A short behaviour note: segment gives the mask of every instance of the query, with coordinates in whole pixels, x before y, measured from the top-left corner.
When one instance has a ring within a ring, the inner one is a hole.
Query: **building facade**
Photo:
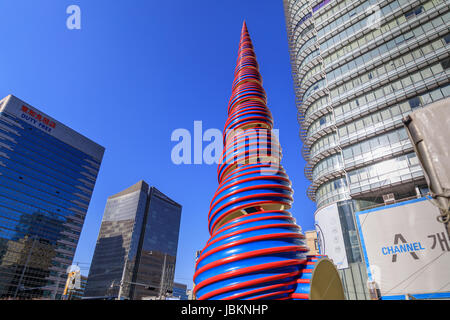
[[[318,255],[320,254],[318,242],[317,233],[315,230],[309,230],[311,231],[306,231],[304,232],[306,240],[306,244],[309,250],[308,253],[308,255]]]
[[[0,298],[35,299],[59,299],[64,289],[67,269],[72,263],[79,238],[104,153],[104,148],[28,104],[10,95],[0,101]]]
[[[180,283],[174,282],[173,286],[173,290],[172,297],[178,300],[189,300],[187,286],[186,284],[182,284]]]
[[[108,198],[89,274],[85,293],[85,297],[119,297],[125,299],[139,300],[145,297],[158,296],[172,290],[176,259],[181,212],[182,206],[170,199],[154,187],[150,187],[145,181],[141,181],[119,193]]]
[[[324,253],[336,258],[349,299],[368,299],[366,284],[367,278],[355,223],[355,213],[377,205],[399,201],[427,193],[426,182],[418,160],[402,123],[402,118],[414,110],[450,95],[449,25],[450,15],[448,2],[441,0],[284,0],[284,4],[301,139],[303,143],[302,155],[306,160],[305,175],[311,182],[306,195],[317,204],[315,217],[319,240]],[[327,238],[337,238],[337,245],[326,245]]]

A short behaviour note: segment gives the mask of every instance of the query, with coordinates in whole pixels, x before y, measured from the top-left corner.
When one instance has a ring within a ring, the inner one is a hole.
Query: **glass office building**
[[[88,278],[85,294],[85,298],[93,298],[108,297],[135,300],[167,293],[173,290],[173,282],[176,260],[182,206],[170,199],[154,187],[150,187],[145,181],[141,181],[119,193],[108,198]],[[148,287],[153,287],[151,291]]]
[[[426,183],[419,163],[402,123],[402,118],[411,112],[450,95],[449,45],[450,7],[446,0],[284,0],[284,5],[300,128],[300,136],[303,142],[302,154],[306,161],[305,174],[311,183],[306,195],[318,205],[315,217],[320,240],[325,245],[328,230],[338,230],[340,244],[333,247],[342,257],[340,270],[349,299],[367,299],[366,274],[354,221],[354,212],[385,203],[405,199],[426,192]],[[334,227],[322,226],[327,222],[338,221]]]
[[[71,266],[104,152],[104,148],[28,104],[10,95],[0,101],[0,298],[43,299],[60,299],[67,277],[67,268]]]

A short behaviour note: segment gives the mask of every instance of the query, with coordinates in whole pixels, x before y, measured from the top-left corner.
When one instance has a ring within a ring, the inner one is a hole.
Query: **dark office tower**
[[[99,297],[117,297],[125,299],[139,300],[145,297],[163,295],[172,290],[177,250],[181,212],[182,206],[170,199],[154,187],[150,187],[146,182],[141,181],[119,193],[108,198],[92,262],[84,297],[88,298]],[[148,287],[155,288],[150,291]]]
[[[54,298],[59,299],[63,291],[68,267],[72,264],[73,258],[105,149],[14,96],[10,95],[0,101],[0,298]]]
[[[401,119],[414,111],[431,103],[450,96],[450,35],[449,31],[450,9],[448,1],[440,0],[283,0],[285,12],[301,139],[303,143],[302,154],[306,161],[305,174],[311,183],[307,191],[308,197],[317,204],[315,217],[322,253],[328,255],[338,265],[349,299],[367,299],[365,268],[355,222],[355,213],[385,203],[398,202],[424,193],[426,186],[425,177]]]

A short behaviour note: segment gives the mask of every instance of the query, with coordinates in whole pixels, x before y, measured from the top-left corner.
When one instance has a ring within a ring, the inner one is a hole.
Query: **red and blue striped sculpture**
[[[281,150],[277,137],[272,134],[273,122],[271,114],[266,104],[266,95],[262,85],[262,80],[249,34],[245,22],[242,29],[237,62],[231,96],[228,107],[228,116],[223,133],[224,141],[224,148],[218,171],[219,186],[211,202],[208,218],[209,231],[211,236],[197,261],[194,279],[195,286],[194,292],[198,300],[261,299],[309,299],[312,271],[319,258],[306,255],[308,249],[305,244],[305,238],[295,220],[287,210],[291,208],[293,191],[288,177],[280,164]]]

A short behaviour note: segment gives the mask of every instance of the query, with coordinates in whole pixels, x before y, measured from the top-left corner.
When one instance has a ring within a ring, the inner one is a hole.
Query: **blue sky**
[[[106,151],[80,239],[74,261],[81,262],[85,275],[93,254],[107,197],[118,192],[143,179],[183,205],[175,279],[192,287],[195,250],[201,250],[209,237],[207,230],[207,216],[210,201],[217,187],[216,165],[174,165],[171,160],[171,151],[176,143],[171,141],[171,133],[178,128],[184,128],[193,133],[194,121],[202,121],[204,131],[210,128],[222,129],[226,119],[227,103],[230,95],[241,27],[245,18],[255,48],[268,99],[283,150],[283,164],[293,183],[295,201],[292,213],[304,230],[314,229],[314,204],[306,196],[307,181],[303,173],[305,163],[301,156],[301,142],[299,136],[282,0],[197,0],[193,1],[115,0],[64,1],[60,0],[6,0],[0,2],[0,29],[2,45],[0,51],[0,97],[13,94],[105,147]],[[74,4],[81,8],[81,30],[69,30],[66,26],[66,7]]]

